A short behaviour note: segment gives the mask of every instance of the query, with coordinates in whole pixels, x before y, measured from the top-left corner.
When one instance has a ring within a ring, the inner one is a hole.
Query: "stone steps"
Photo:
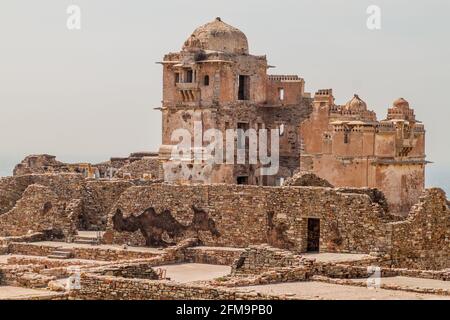
[[[52,259],[68,259],[72,258],[73,254],[72,250],[70,249],[57,248],[48,255],[47,258]]]
[[[97,237],[81,236],[75,236],[74,241],[72,242],[79,244],[84,244],[97,245],[101,243]]]

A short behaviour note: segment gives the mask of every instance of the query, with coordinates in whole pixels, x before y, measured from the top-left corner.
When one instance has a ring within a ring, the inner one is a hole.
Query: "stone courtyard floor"
[[[112,250],[124,250],[123,246],[117,245],[104,245],[106,244],[98,245],[85,244],[73,243],[62,242],[50,241],[42,241],[38,242],[28,243],[28,245],[45,246],[59,248],[67,249],[78,248],[96,248]],[[158,248],[144,247],[136,247],[128,246],[126,250],[136,252],[144,252],[148,253],[161,254],[162,250]]]
[[[191,263],[185,263],[181,264],[178,264],[159,266],[153,268],[156,269],[161,268],[167,270],[166,276],[172,280],[181,283],[186,283],[198,281],[204,281],[211,280],[228,275],[231,271],[231,267],[227,266],[214,265]]]
[[[55,297],[62,294],[46,290],[33,289],[20,287],[6,286],[0,286],[0,300],[20,300],[45,298],[49,298],[53,296]]]
[[[426,289],[437,289],[450,290],[450,281],[445,281],[429,279],[418,278],[397,276],[398,277],[389,277],[381,278],[381,284],[386,285],[411,288]],[[352,281],[361,283],[367,281],[364,279],[352,279]]]
[[[242,290],[251,290],[259,293],[268,294],[288,294],[292,297],[299,299],[314,299],[337,300],[450,300],[450,296],[443,296],[427,294],[421,294],[410,292],[394,290],[378,289],[369,289],[365,287],[361,287],[345,285],[331,284],[311,281],[301,282],[284,283],[245,287],[238,287]]]

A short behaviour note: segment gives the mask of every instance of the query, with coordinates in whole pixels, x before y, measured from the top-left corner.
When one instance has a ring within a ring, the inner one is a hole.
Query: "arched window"
[[[204,84],[205,86],[209,86],[210,78],[209,80],[209,75],[206,75],[204,78]]]

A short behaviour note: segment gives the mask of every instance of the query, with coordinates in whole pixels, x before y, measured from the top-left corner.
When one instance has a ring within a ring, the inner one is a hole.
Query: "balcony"
[[[178,82],[180,83],[176,83],[176,88],[180,90],[198,90],[199,88],[199,86],[197,82],[189,82],[191,83],[185,82],[186,83]]]

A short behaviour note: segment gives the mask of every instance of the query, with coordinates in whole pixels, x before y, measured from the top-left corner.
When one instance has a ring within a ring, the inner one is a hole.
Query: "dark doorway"
[[[319,252],[320,236],[320,219],[310,218],[308,220],[308,224],[307,245],[307,251],[310,252]]]
[[[248,177],[246,176],[239,176],[241,177],[237,177],[237,184],[240,185],[248,185]]]
[[[239,85],[238,96],[238,100],[249,100],[250,98],[250,77],[248,76],[243,75],[239,75]]]

